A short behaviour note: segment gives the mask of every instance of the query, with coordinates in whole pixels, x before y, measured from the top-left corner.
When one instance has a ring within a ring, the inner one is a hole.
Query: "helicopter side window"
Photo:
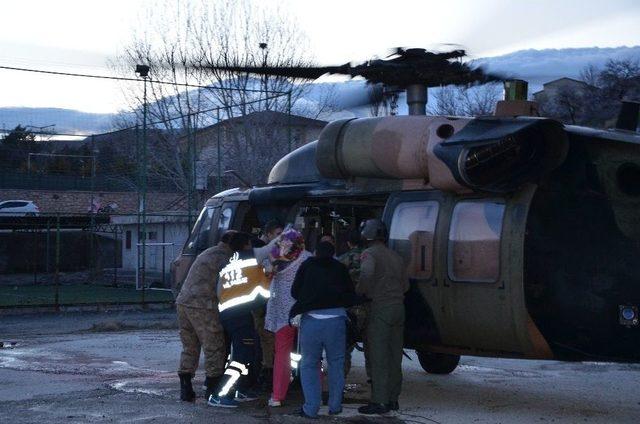
[[[479,201],[461,201],[454,207],[449,234],[448,253],[448,270],[449,276],[453,281],[476,282],[497,282],[500,272],[500,243],[505,207],[504,203]]]
[[[214,212],[214,208],[210,207],[205,207],[202,211],[196,222],[189,238],[183,250],[183,254],[197,254],[208,247],[210,231],[211,229],[212,219]]]
[[[390,247],[400,254],[408,265],[409,278],[427,279],[433,275],[433,254],[434,236],[439,209],[439,203],[435,201],[424,201],[420,202],[407,202],[398,204],[394,211],[389,237]]]
[[[219,218],[218,225],[218,233],[221,235],[226,231],[229,229],[233,212],[233,210],[231,207],[227,207],[222,210],[222,211]]]

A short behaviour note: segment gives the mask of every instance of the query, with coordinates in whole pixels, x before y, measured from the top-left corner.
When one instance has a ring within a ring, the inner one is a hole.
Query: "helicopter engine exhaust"
[[[394,179],[420,179],[437,189],[458,192],[480,191],[501,193],[515,190],[525,183],[534,182],[560,165],[565,159],[568,149],[568,140],[561,124],[552,120],[536,118],[454,118],[431,116],[400,116],[333,121],[320,134],[316,155],[316,163],[322,177],[334,179],[369,178]]]

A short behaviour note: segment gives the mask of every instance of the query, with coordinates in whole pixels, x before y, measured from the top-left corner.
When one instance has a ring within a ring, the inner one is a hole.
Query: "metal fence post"
[[[162,223],[162,241],[163,245],[162,248],[162,288],[166,287],[165,286],[165,274],[166,270],[165,263],[166,259],[165,255],[166,247],[164,244],[166,241],[166,215]]]
[[[45,272],[47,275],[50,271],[50,221],[49,217],[47,217],[46,242],[46,248],[45,253],[46,257],[45,262]]]
[[[56,216],[56,237],[55,260],[55,275],[54,279],[55,285],[55,298],[54,303],[56,310],[59,310],[59,286],[60,284],[59,279],[60,257],[60,217],[58,213]]]
[[[37,229],[33,227],[33,250],[33,282],[35,286],[37,283],[37,257],[38,251],[37,253],[38,248],[37,237]]]
[[[118,253],[118,232],[117,228],[118,227],[114,228],[114,234],[113,263],[114,267],[113,278],[113,285],[114,287],[118,287],[117,277],[118,259],[117,255]]]
[[[221,177],[222,179],[221,160],[221,131],[220,112],[220,108],[216,109],[217,115],[217,175],[216,188],[217,192],[222,192],[222,184]],[[189,224],[189,230],[192,228]]]

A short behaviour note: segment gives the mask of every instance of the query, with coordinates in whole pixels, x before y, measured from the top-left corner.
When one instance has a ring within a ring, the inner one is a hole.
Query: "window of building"
[[[154,241],[157,240],[157,232],[155,231],[151,231],[149,232],[148,233],[148,240]]]
[[[433,273],[433,255],[434,237],[440,204],[436,201],[422,201],[401,203],[395,208],[392,220],[389,237],[390,247],[399,253],[408,265],[408,277],[424,279],[431,277]]]
[[[448,252],[448,270],[449,276],[453,281],[476,282],[494,282],[498,280],[500,273],[500,243],[505,207],[503,203],[487,201],[462,201],[455,206],[452,217],[449,235]]]
[[[129,230],[127,230],[125,234],[125,245],[126,249],[130,250],[131,249],[132,241],[132,232]]]

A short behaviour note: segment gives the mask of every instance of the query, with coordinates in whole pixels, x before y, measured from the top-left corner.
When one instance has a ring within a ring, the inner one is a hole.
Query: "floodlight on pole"
[[[148,111],[147,92],[147,84],[150,67],[147,65],[136,65],[135,71],[143,80],[143,123],[142,146],[142,157],[140,161],[142,164],[141,192],[139,196],[139,203],[138,214],[141,215],[141,234],[138,234],[139,238],[142,236],[142,264],[141,269],[142,301],[144,304],[144,297],[146,266],[146,204],[147,178],[147,115]]]
[[[148,65],[136,65],[135,72],[137,74],[141,77],[144,78],[148,77],[149,72],[150,68]]]

